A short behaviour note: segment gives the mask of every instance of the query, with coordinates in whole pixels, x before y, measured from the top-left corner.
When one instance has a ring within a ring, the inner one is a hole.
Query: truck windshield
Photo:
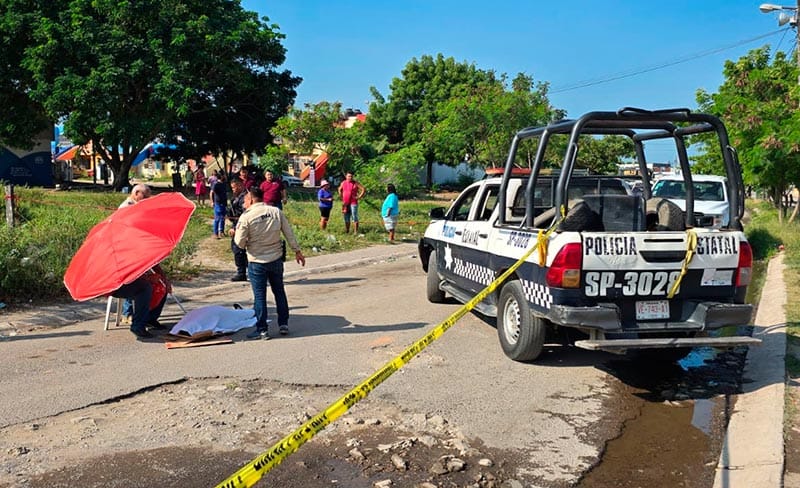
[[[685,199],[686,194],[684,182],[673,180],[660,180],[654,185],[652,193],[654,197],[677,199]],[[725,201],[723,187],[721,182],[693,182],[694,190],[695,200],[708,201]]]

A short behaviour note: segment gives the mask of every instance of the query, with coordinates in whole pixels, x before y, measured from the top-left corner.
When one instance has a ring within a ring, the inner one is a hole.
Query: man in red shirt
[[[349,233],[351,218],[354,224],[354,233],[358,234],[358,200],[363,198],[366,191],[364,186],[354,180],[352,172],[347,172],[344,180],[338,188],[338,193],[342,200],[343,210],[342,210],[345,222],[345,232]]]
[[[260,187],[263,193],[263,203],[282,209],[283,204],[287,202],[287,193],[282,181],[282,180],[275,178],[272,172],[266,169],[265,174],[265,181],[261,183]]]
[[[251,186],[253,186],[255,179],[248,166],[242,166],[239,172],[239,177],[243,184],[244,190],[245,192],[248,191]]]

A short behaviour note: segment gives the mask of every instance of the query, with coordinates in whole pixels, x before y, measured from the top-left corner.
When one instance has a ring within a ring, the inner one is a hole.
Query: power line
[[[756,41],[779,33],[788,31],[792,27],[786,27],[772,32],[737,42],[729,45],[704,51],[679,58],[656,65],[631,70],[598,78],[590,79],[582,81],[560,88],[549,90],[548,94],[555,94],[605,83],[638,75],[658,70],[704,57]]]
[[[785,38],[787,33],[788,33],[789,29],[785,29],[787,30],[784,30],[784,33],[779,41],[775,50],[775,52],[778,52]]]

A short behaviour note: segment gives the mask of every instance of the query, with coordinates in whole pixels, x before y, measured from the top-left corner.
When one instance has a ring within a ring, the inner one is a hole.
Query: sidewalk
[[[778,488],[783,486],[784,445],[783,434],[785,382],[786,326],[786,292],[783,278],[784,268],[784,255],[780,254],[770,261],[755,320],[756,326],[752,336],[762,339],[762,346],[749,348],[743,378],[743,392],[737,400],[728,426],[716,472],[714,488]]]

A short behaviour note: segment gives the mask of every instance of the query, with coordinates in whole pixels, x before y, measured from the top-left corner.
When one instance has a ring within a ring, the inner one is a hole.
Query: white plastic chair
[[[112,303],[115,297],[109,295],[106,308],[104,326],[104,330],[109,330],[110,314],[111,316]],[[116,307],[114,327],[118,327],[121,322],[123,298],[116,298],[117,302]],[[185,315],[186,310],[177,298],[173,293],[168,293],[168,297],[171,297]]]

